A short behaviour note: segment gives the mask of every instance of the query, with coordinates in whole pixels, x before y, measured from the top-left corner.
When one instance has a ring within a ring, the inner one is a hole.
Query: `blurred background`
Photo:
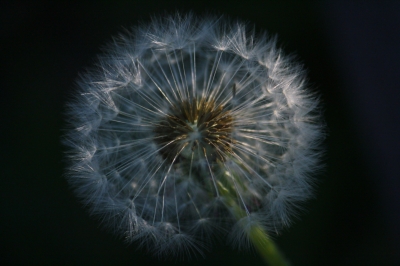
[[[65,102],[73,92],[77,75],[93,64],[103,45],[125,28],[148,22],[152,16],[191,11],[199,15],[208,13],[222,14],[254,24],[256,31],[266,30],[272,35],[278,34],[279,44],[288,55],[294,53],[307,70],[311,88],[321,96],[328,132],[326,140],[325,170],[316,176],[318,183],[315,199],[305,204],[306,210],[292,226],[274,239],[293,265],[400,265],[400,107],[400,2],[371,2],[360,4],[335,1],[330,2],[240,1],[168,1],[139,0],[135,1],[103,1],[78,3],[35,1],[28,2],[12,1],[0,4],[0,45],[1,57],[0,86],[1,136],[0,161],[1,165],[0,264],[5,265],[13,264],[40,265],[67,264],[84,265],[264,265],[255,252],[235,252],[224,242],[217,243],[204,258],[198,257],[190,261],[178,262],[174,260],[160,261],[135,248],[135,244],[128,245],[100,227],[98,223],[75,198],[64,177],[63,147],[59,141],[65,126],[63,114]]]

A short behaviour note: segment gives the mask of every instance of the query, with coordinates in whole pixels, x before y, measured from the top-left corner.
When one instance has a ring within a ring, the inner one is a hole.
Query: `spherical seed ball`
[[[68,106],[67,120],[71,127],[64,140],[68,147],[68,179],[77,194],[96,216],[129,242],[133,241],[157,255],[194,251],[198,252],[208,246],[211,234],[225,232],[235,244],[247,243],[248,228],[255,224],[269,231],[274,232],[289,224],[292,216],[299,210],[299,204],[311,197],[313,180],[310,176],[318,167],[322,134],[317,99],[307,91],[302,68],[295,64],[276,47],[275,39],[268,39],[266,35],[256,36],[247,30],[245,24],[225,22],[222,18],[207,17],[202,19],[190,15],[154,19],[149,25],[139,27],[114,39],[104,54],[100,56],[97,66],[83,75],[79,81],[79,90]]]

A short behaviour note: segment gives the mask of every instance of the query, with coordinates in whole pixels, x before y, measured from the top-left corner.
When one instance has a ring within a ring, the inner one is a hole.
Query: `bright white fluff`
[[[317,100],[306,91],[303,69],[288,59],[275,45],[275,40],[248,32],[244,24],[224,22],[221,18],[197,18],[177,15],[158,20],[119,37],[108,47],[107,53],[100,57],[97,67],[83,76],[79,82],[80,91],[68,107],[68,120],[72,129],[68,131],[65,142],[70,147],[68,158],[70,162],[68,179],[78,195],[103,222],[129,241],[135,241],[156,254],[200,251],[209,244],[211,234],[226,234],[230,241],[241,246],[247,242],[247,232],[254,223],[272,233],[289,224],[302,202],[311,196],[312,173],[316,170],[320,154],[319,146],[322,136]],[[238,215],[235,206],[240,208],[243,215]]]

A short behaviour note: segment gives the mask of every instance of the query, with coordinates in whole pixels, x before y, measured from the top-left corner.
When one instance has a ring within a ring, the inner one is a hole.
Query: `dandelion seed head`
[[[303,69],[276,47],[276,38],[267,38],[266,34],[257,36],[244,24],[227,22],[221,18],[197,18],[191,15],[170,17],[154,19],[149,25],[140,27],[119,36],[109,45],[104,55],[100,56],[97,67],[83,75],[78,82],[79,91],[68,107],[68,120],[71,127],[64,140],[68,148],[68,179],[79,197],[102,222],[127,240],[157,255],[184,253],[200,253],[209,246],[213,234],[226,234],[233,244],[242,247],[251,226],[256,223],[272,233],[288,225],[300,209],[300,204],[312,196],[313,180],[309,174],[318,169],[322,131],[318,109],[318,100],[307,91]],[[233,206],[239,206],[244,215],[238,219]]]

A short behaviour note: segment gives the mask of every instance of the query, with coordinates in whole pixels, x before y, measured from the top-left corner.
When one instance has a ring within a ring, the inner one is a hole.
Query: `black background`
[[[287,53],[295,53],[298,59],[307,69],[311,88],[321,96],[328,132],[326,142],[325,171],[317,175],[318,185],[315,198],[306,204],[306,210],[291,228],[275,239],[282,251],[294,265],[395,265],[400,262],[399,146],[400,60],[399,20],[400,5],[395,3],[388,4],[370,3],[362,5],[333,2],[275,2],[246,0],[238,1],[145,1],[120,2],[102,1],[78,4],[48,1],[0,3],[0,42],[1,60],[0,85],[1,173],[0,260],[1,264],[156,265],[263,265],[256,252],[244,252],[233,250],[223,241],[215,245],[205,258],[195,258],[190,261],[176,262],[173,256],[166,261],[161,261],[135,248],[135,244],[127,245],[110,233],[101,229],[97,221],[89,215],[74,196],[64,177],[63,147],[59,141],[65,124],[63,113],[65,102],[73,92],[78,74],[94,63],[103,45],[125,28],[149,21],[151,16],[161,16],[175,12],[192,11],[196,14],[222,14],[253,23],[257,31],[266,30],[272,35],[278,34],[280,44]]]

